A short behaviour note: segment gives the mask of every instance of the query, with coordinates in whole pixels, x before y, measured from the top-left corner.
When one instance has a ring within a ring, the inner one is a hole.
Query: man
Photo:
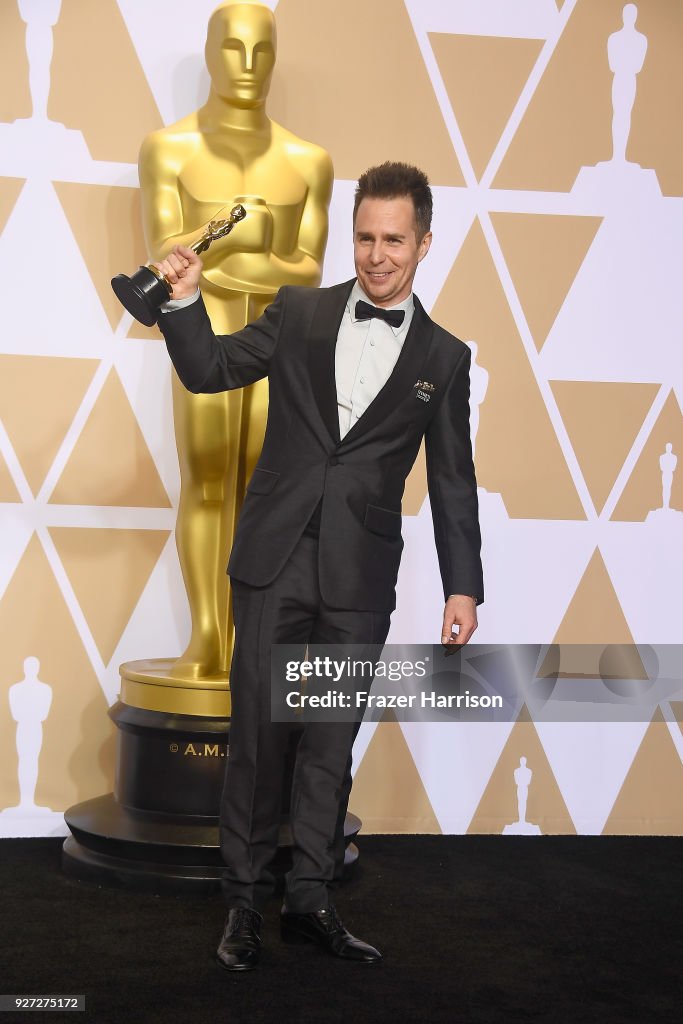
[[[417,266],[430,249],[432,198],[425,174],[405,164],[387,163],[360,176],[354,204],[354,254],[357,279],[328,289],[283,288],[261,318],[231,336],[216,338],[197,292],[201,260],[181,245],[157,265],[173,286],[173,301],[159,321],[179,377],[190,391],[211,393],[269,376],[270,404],[263,451],[249,485],[229,563],[235,611],[236,640],[231,672],[232,712],[229,761],[221,815],[221,845],[226,867],[222,888],[230,911],[217,959],[229,970],[250,969],[258,960],[260,908],[272,885],[268,867],[277,843],[285,726],[270,722],[270,648],[276,643],[383,644],[388,632],[401,553],[401,502],[405,481],[425,437],[428,480],[437,549],[446,600],[441,633],[442,644],[466,643],[477,626],[476,605],[483,600],[477,496],[469,433],[469,348],[430,320],[411,290]],[[343,864],[343,823],[351,786],[350,759],[357,723],[307,723],[298,745],[291,796],[292,862],[280,924],[285,940],[317,942],[335,956],[365,962],[382,959],[377,949],[353,937],[343,926],[328,896]]]

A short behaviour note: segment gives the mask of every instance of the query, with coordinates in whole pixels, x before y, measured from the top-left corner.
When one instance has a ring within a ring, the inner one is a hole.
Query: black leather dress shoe
[[[331,903],[328,907],[311,913],[297,913],[289,911],[283,906],[280,919],[282,940],[289,943],[315,943],[331,954],[344,959],[367,963],[378,962],[383,958],[377,949],[350,934],[341,921],[334,907]]]
[[[232,971],[243,971],[253,969],[258,963],[261,943],[260,932],[262,917],[257,911],[249,908],[232,908],[229,912],[222,938],[216,954],[217,963],[225,969]]]

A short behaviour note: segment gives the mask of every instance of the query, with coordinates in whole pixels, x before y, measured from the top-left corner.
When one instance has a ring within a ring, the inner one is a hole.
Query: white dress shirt
[[[338,334],[335,355],[335,370],[340,436],[344,436],[366,410],[389,378],[398,358],[413,316],[414,305],[412,293],[402,302],[389,308],[403,311],[405,315],[403,322],[399,327],[393,327],[379,319],[357,320],[354,313],[356,302],[362,300],[374,305],[356,281],[349,296]]]

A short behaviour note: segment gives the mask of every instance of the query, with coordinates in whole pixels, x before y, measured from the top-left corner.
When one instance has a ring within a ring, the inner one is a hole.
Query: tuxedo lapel
[[[340,440],[335,368],[335,353],[337,338],[348,297],[355,282],[351,281],[329,288],[319,290],[318,301],[312,319],[309,340],[309,369],[314,396],[322,418],[333,440],[338,444]]]
[[[405,394],[413,388],[416,382],[421,376],[421,368],[427,356],[432,337],[434,326],[415,295],[412,321],[397,361],[391,374],[372,402],[343,438],[342,444],[352,441],[382,421],[390,413]]]

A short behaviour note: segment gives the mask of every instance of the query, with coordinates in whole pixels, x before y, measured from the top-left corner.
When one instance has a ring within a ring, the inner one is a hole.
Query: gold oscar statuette
[[[141,266],[131,277],[119,273],[110,282],[117,297],[126,310],[138,321],[147,326],[151,326],[155,323],[159,307],[170,298],[173,289],[166,277],[154,265]],[[188,246],[198,255],[206,251],[213,242],[228,235],[232,230],[234,225],[246,217],[246,209],[238,203],[232,209],[228,218],[216,219],[210,221],[201,235]]]

